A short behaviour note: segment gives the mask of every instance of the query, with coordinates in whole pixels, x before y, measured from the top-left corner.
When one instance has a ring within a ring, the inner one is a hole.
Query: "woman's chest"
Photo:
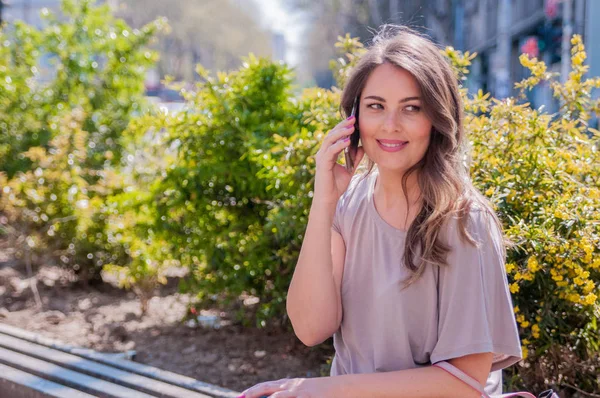
[[[389,254],[365,251],[362,255],[347,260],[347,269],[342,284],[342,323],[341,327],[343,338],[353,342],[352,347],[365,357],[372,358],[378,371],[398,369],[401,362],[409,359],[424,366],[429,362],[431,353],[437,340],[438,326],[438,308],[437,281],[435,272],[426,270],[420,278],[407,288],[402,289],[402,281],[409,275],[400,258],[391,259]]]
[[[342,304],[345,314],[352,313],[348,316],[358,316],[364,318],[375,316],[388,318],[392,317],[415,323],[429,322],[432,318],[437,317],[438,305],[437,283],[438,283],[437,267],[427,267],[417,281],[403,289],[404,283],[412,274],[404,264],[404,241],[391,241],[373,239],[370,243],[364,242],[347,251],[341,288]]]

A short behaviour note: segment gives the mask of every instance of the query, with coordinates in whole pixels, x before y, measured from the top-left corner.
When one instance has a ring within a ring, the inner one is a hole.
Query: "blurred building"
[[[286,43],[285,36],[281,33],[275,32],[271,34],[272,40],[272,47],[273,51],[272,56],[273,59],[279,61],[285,61],[286,55]]]
[[[570,37],[574,34],[582,34],[586,47],[590,69],[589,76],[600,76],[600,45],[593,40],[600,34],[600,24],[592,22],[600,20],[600,1],[596,0],[434,0],[425,15],[425,23],[434,39],[443,44],[452,45],[459,50],[477,52],[467,84],[471,91],[483,90],[491,92],[495,97],[502,98],[516,94],[513,87],[515,82],[519,81],[528,75],[528,71],[519,63],[519,56],[524,52],[544,61],[548,66],[549,71],[561,73],[561,80],[568,76],[570,64]],[[528,94],[534,108],[544,104],[549,111],[555,111],[558,105],[547,85],[541,84]]]

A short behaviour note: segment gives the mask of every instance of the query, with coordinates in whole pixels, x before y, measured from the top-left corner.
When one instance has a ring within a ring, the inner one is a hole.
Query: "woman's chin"
[[[405,162],[399,161],[391,161],[388,159],[383,159],[379,158],[378,160],[375,160],[379,170],[383,169],[387,171],[396,172],[403,172],[409,169],[410,165]]]

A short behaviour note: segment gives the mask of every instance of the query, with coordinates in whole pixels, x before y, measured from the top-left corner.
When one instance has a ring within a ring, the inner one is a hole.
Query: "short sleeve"
[[[362,175],[357,173],[352,177],[347,189],[341,196],[337,203],[335,211],[333,220],[332,229],[342,235],[343,228],[342,228],[344,216],[346,209],[347,204],[352,196]]]
[[[494,353],[492,371],[507,367],[519,361],[522,357],[521,348],[505,267],[505,262],[501,230],[495,224],[490,214],[483,210],[477,209],[472,211],[468,226],[468,230],[472,237],[480,243],[478,248],[461,239],[457,220],[449,221],[447,232],[451,250],[448,257],[448,266],[440,267],[438,283],[439,318],[438,323],[438,339],[430,358],[432,363],[476,353],[490,352]]]

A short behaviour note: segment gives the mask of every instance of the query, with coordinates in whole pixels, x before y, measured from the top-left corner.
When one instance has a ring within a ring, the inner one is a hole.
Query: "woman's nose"
[[[391,111],[386,113],[383,123],[386,131],[392,132],[400,129],[400,126],[401,122],[398,113],[395,111]]]

